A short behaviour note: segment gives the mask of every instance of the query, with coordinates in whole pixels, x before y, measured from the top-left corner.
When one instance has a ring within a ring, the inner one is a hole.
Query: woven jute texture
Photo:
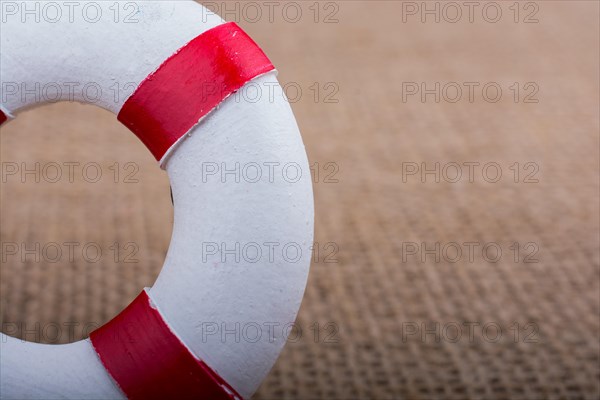
[[[300,126],[314,174],[316,218],[315,254],[305,296],[291,339],[255,397],[260,399],[439,398],[597,399],[600,395],[599,178],[599,2],[590,1],[495,2],[501,14],[479,2],[472,12],[460,5],[461,16],[442,2],[349,1],[295,3],[303,13],[279,3],[273,10],[258,1],[261,17],[242,3],[227,2],[229,20],[236,20],[265,50],[279,71]],[[170,240],[172,213],[168,179],[142,144],[107,112],[89,105],[60,103],[25,112],[2,129],[0,155],[4,173],[1,185],[1,318],[3,332],[32,341],[63,344],[80,339],[121,311],[146,286],[151,286],[161,268]],[[425,7],[441,15],[422,14]],[[63,175],[55,184],[57,165]]]

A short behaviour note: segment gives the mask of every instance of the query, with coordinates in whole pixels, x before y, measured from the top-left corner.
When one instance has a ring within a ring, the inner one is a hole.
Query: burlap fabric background
[[[303,2],[300,22],[287,22],[278,7],[271,22],[264,4],[258,21],[230,14],[265,48],[294,98],[299,86],[303,93],[293,104],[315,174],[316,253],[295,335],[255,397],[300,399],[335,398],[599,398],[599,7],[596,1],[542,1],[521,6],[517,24],[511,2],[497,2],[504,13],[497,24],[482,18],[480,3],[470,23],[466,14],[456,23],[403,14],[403,2],[349,1],[317,4]],[[4,254],[1,267],[1,320],[4,333],[44,343],[64,343],[85,337],[88,330],[110,320],[146,286],[151,286],[161,267],[170,238],[172,216],[168,180],[141,143],[104,110],[76,104],[55,104],[24,113],[1,130],[2,166],[41,167],[38,184],[35,175],[8,175],[1,185],[1,242],[40,248],[37,260],[21,248],[16,256]],[[410,82],[430,88],[456,81],[463,89],[463,98],[455,103],[451,85],[436,103],[434,94],[403,97]],[[78,242],[72,259],[65,253],[55,264],[48,243]],[[75,162],[73,182],[65,175],[55,184],[48,163],[58,163],[68,175],[67,162]],[[401,174],[420,163],[431,169],[439,162],[441,177]],[[481,88],[491,81],[501,87],[503,96],[497,103],[483,97]],[[101,165],[102,178],[95,184],[95,169],[81,170],[88,162]],[[495,170],[481,171],[488,162],[500,167],[503,176],[494,184]],[[470,102],[464,81],[479,83]],[[479,162],[471,183],[465,163]],[[456,183],[452,162],[462,165],[463,176]],[[462,258],[454,263],[456,248],[448,244],[455,243],[463,250]],[[440,245],[439,256],[419,251]],[[97,246],[103,251],[98,262],[90,262]],[[476,243],[472,260],[464,243]],[[522,23],[532,12],[538,23]]]

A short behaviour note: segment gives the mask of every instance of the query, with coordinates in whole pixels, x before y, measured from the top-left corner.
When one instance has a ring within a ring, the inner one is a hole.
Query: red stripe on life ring
[[[0,109],[0,125],[1,125],[5,122],[6,122],[8,118],[7,117]]]
[[[143,81],[131,97],[126,101],[118,115],[118,119],[138,136],[159,161],[171,146],[228,96],[241,88],[246,82],[275,68],[264,53],[250,37],[235,23],[228,22],[206,31],[193,40],[164,62],[157,70]]]
[[[164,399],[168,398],[185,399],[214,399],[221,400],[242,399],[239,394],[202,361],[196,358],[168,327],[157,309],[153,306],[147,292],[143,291],[124,311],[104,326],[91,333],[90,339],[102,363],[121,389],[129,399]]]

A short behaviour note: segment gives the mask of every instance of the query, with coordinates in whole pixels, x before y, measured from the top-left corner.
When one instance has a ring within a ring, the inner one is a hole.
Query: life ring
[[[57,21],[36,20],[18,8],[27,6],[28,2],[3,2],[0,50],[2,95],[0,122],[12,119],[18,112],[49,99],[31,94],[46,87],[70,83],[77,88],[91,82],[96,90],[93,103],[111,111],[142,140],[169,175],[174,201],[173,232],[165,263],[153,287],[145,289],[121,314],[91,335],[89,339],[65,345],[46,345],[22,341],[2,334],[0,342],[0,398],[71,398],[75,399],[126,398],[204,398],[213,399],[250,398],[278,358],[300,305],[308,275],[314,220],[312,187],[305,150],[293,113],[277,81],[274,67],[259,47],[234,23],[228,23],[194,1],[144,1],[132,3],[138,8],[129,22],[114,19],[114,2],[77,2],[81,8],[93,8],[84,19],[76,12]],[[206,179],[208,162],[225,165],[300,166],[295,179],[263,176],[259,181]],[[266,250],[258,261],[226,253],[252,242]],[[52,100],[91,102],[87,92],[68,89]],[[265,89],[262,96],[235,96],[251,85]],[[296,253],[292,256],[280,250],[293,242]],[[206,243],[223,245],[218,251],[206,251]],[[129,94],[125,83],[135,82],[136,90]]]

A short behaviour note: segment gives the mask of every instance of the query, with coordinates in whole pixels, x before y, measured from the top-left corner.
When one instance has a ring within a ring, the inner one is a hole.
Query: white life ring
[[[294,116],[266,56],[235,24],[227,23],[194,1],[145,1],[132,3],[137,11],[116,22],[113,2],[81,2],[58,20],[35,19],[35,7],[42,7],[44,2],[2,2],[0,50],[2,97],[0,105],[0,124],[22,110],[49,100],[35,92],[51,86],[72,87],[51,100],[90,101],[90,87],[94,86],[94,103],[113,112],[142,139],[167,171],[171,183],[175,206],[172,238],[164,266],[153,287],[146,290],[120,315],[86,340],[66,345],[42,345],[0,335],[0,398],[57,398],[94,399],[182,397],[225,398],[248,398],[255,392],[279,355],[301,303],[310,264],[314,214],[311,182],[305,151]],[[206,161],[226,165],[299,166],[297,179],[263,176],[261,181],[206,179]],[[261,245],[264,255],[256,262],[222,255],[225,250],[249,243]],[[232,96],[250,85],[265,89],[260,97]],[[288,243],[301,252],[289,257],[281,249]],[[239,336],[240,330],[253,327],[252,341]],[[218,251],[206,252],[206,243],[225,245]],[[137,88],[133,94],[125,84],[133,82]],[[207,84],[210,90],[201,91],[199,84]],[[51,2],[62,8],[67,3]],[[110,338],[110,332],[124,335]]]

